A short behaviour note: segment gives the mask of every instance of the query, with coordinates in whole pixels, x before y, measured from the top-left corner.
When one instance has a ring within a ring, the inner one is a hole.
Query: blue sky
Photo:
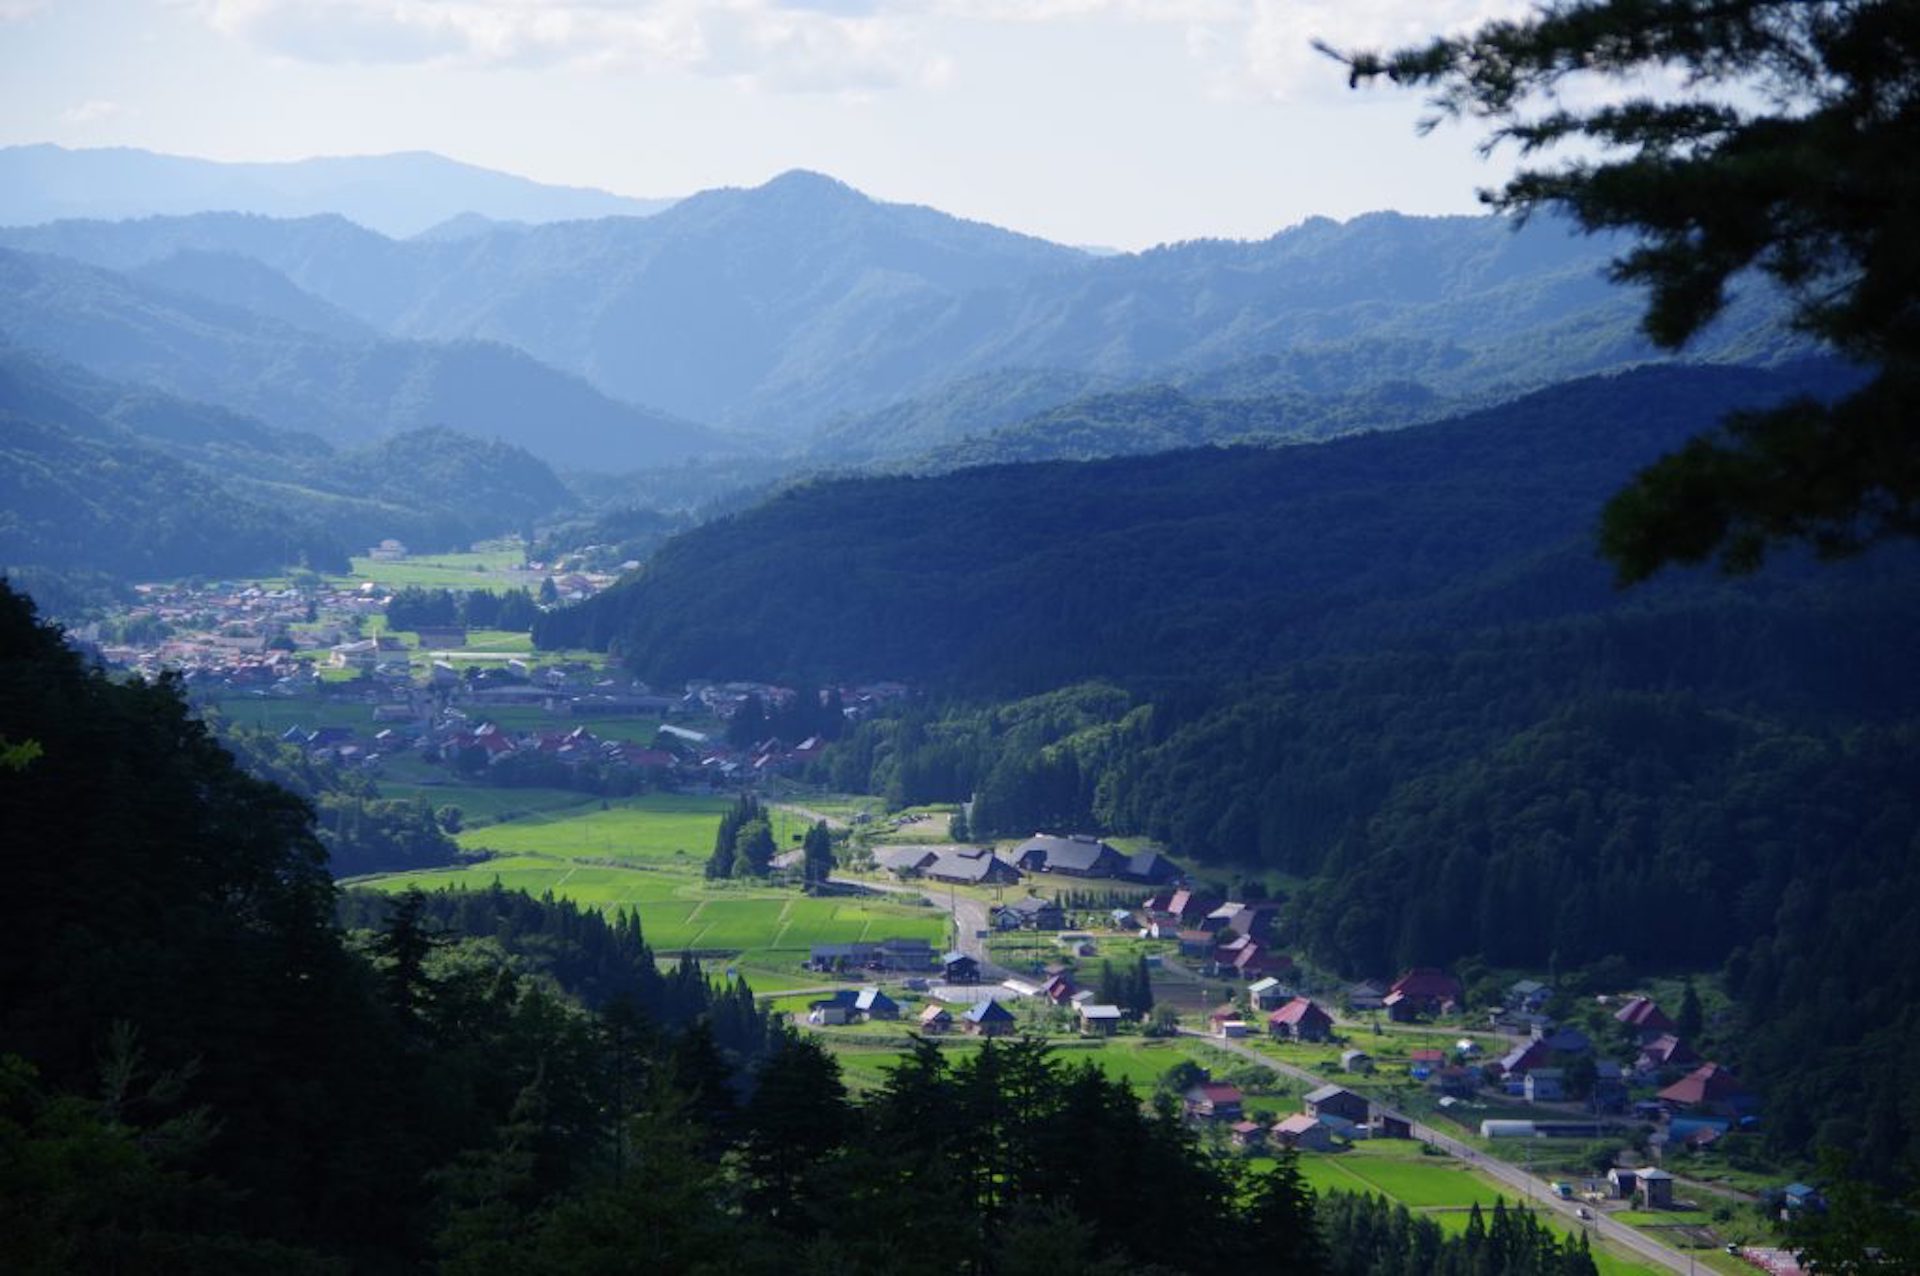
[[[126,145],[234,161],[422,149],[543,180],[653,196],[758,182],[792,167],[823,170],[881,198],[922,204],[1067,242],[1134,248],[1196,237],[1262,237],[1315,213],[1341,217],[1385,207],[1414,212],[1472,212],[1475,188],[1499,181],[1505,163],[1480,159],[1473,128],[1451,126],[1417,137],[1418,96],[1393,90],[1348,91],[1339,68],[1307,47],[1316,34],[1342,44],[1397,44],[1521,7],[1508,0],[229,0],[0,0],[0,144]]]

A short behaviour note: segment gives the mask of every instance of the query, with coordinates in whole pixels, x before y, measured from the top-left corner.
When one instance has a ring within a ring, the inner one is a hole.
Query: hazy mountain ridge
[[[412,235],[467,212],[498,220],[545,221],[613,216],[646,216],[672,205],[673,199],[632,199],[596,189],[551,185],[462,163],[428,152],[316,158],[283,162],[224,162],[125,148],[70,149],[47,144],[0,148],[0,223],[30,224],[75,217],[121,218],[217,211],[253,212],[288,218],[333,211],[384,234]]]
[[[700,426],[609,399],[583,381],[545,367],[520,350],[494,343],[332,339],[229,304],[154,286],[129,276],[52,256],[0,250],[0,336],[116,379],[142,382],[188,399],[209,401],[288,429],[311,432],[341,443],[366,442],[395,431],[442,424],[515,442],[559,463],[616,467],[654,463],[727,447],[725,440]]]
[[[185,249],[240,252],[266,262],[303,289],[393,335],[441,340],[470,337],[507,342],[616,396],[699,419],[753,429],[794,446],[819,429],[826,455],[901,455],[921,449],[889,438],[877,419],[859,441],[844,437],[854,417],[889,414],[910,401],[975,396],[983,412],[971,434],[1008,423],[970,383],[1014,367],[1022,376],[1085,377],[1095,389],[1165,381],[1200,397],[1256,397],[1293,392],[1351,394],[1384,382],[1417,381],[1441,396],[1480,400],[1659,357],[1637,328],[1641,299],[1604,281],[1604,266],[1619,245],[1542,217],[1521,230],[1489,217],[1420,218],[1382,212],[1340,223],[1317,218],[1258,242],[1199,241],[1104,258],[916,207],[883,204],[818,174],[791,173],[755,189],[703,192],[654,217],[560,223],[398,243],[328,217],[283,223],[227,215],[0,230],[0,242],[128,269]],[[1707,360],[1776,363],[1805,349],[1775,326],[1776,308],[1759,294],[1738,304],[1688,355]]]
[[[98,571],[127,576],[271,571],[299,561],[344,567],[346,553],[392,535],[426,549],[458,548],[480,537],[528,530],[537,520],[573,508],[577,498],[544,464],[521,449],[440,429],[415,430],[357,450],[337,450],[316,436],[278,430],[212,405],[194,403],[144,387],[123,385],[16,350],[0,349],[0,414],[4,414],[9,521],[0,535],[0,563]]]

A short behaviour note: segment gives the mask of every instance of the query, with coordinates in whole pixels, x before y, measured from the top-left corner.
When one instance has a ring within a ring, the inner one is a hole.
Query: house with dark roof
[[[1057,931],[1065,926],[1064,912],[1056,901],[1035,896],[1029,896],[1006,904],[995,911],[994,920],[997,928]]]
[[[1016,848],[1013,854],[1014,862],[1021,870],[1090,878],[1109,878],[1121,876],[1131,859],[1108,844],[1091,835],[1077,834],[1064,837],[1045,834],[1037,834]]]
[[[1584,1033],[1571,1026],[1563,1026],[1557,1029],[1536,1035],[1552,1055],[1584,1055],[1592,1052],[1592,1042]]]
[[[1558,1068],[1534,1068],[1526,1074],[1523,1084],[1524,1097],[1530,1102],[1556,1102],[1565,1099],[1565,1071]]]
[[[1016,1023],[1014,1015],[996,1000],[988,999],[976,1003],[960,1017],[968,1033],[988,1037],[1007,1035],[1015,1031]]]
[[[857,942],[849,944],[824,944],[810,946],[808,969],[824,972],[864,969],[887,971],[924,971],[932,968],[934,961],[930,942],[920,938],[891,938],[873,942]]]
[[[867,1021],[883,1020],[896,1020],[899,1016],[899,1004],[878,988],[869,987],[861,989],[856,996],[855,1007],[859,1015]]]
[[[1155,851],[1139,852],[1128,858],[1119,875],[1127,880],[1150,884],[1158,884],[1176,879],[1180,874],[1180,869],[1170,860]]]
[[[854,1023],[857,1015],[857,993],[851,989],[838,991],[830,997],[810,1002],[807,1021],[816,1026],[838,1026]]]
[[[932,880],[974,885],[1004,885],[1017,882],[1021,875],[1017,869],[988,848],[947,848],[938,850],[933,859],[922,866],[919,871],[925,877]]]
[[[1522,1013],[1539,1013],[1552,998],[1552,988],[1539,981],[1526,979],[1517,981],[1508,988],[1505,1001],[1507,1009]]]
[[[939,857],[935,848],[924,846],[883,846],[873,849],[873,859],[878,867],[902,876],[922,871]]]
[[[1330,1117],[1356,1125],[1365,1125],[1369,1114],[1368,1101],[1351,1091],[1335,1085],[1326,1085],[1308,1093],[1302,1101],[1306,1115],[1324,1120]]]
[[[952,984],[976,984],[979,980],[980,974],[977,960],[963,952],[953,951],[944,955],[941,959],[942,976],[945,981]]]
[[[1384,1008],[1384,1000],[1387,990],[1375,982],[1368,980],[1353,985],[1346,990],[1345,997],[1349,1009],[1357,1012],[1376,1011]]]
[[[1079,1031],[1084,1035],[1106,1036],[1111,1035],[1117,1030],[1124,1017],[1120,1008],[1114,1005],[1083,1002],[1076,1007]]]

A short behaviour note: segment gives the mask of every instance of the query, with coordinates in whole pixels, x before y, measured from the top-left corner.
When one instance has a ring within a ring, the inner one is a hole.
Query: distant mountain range
[[[245,256],[284,275],[295,287],[390,337],[429,341],[484,340],[514,347],[617,398],[693,420],[757,432],[792,450],[818,444],[827,459],[902,457],[962,440],[1092,393],[1163,381],[1198,399],[1354,394],[1405,384],[1450,401],[1479,402],[1658,357],[1636,328],[1642,299],[1603,278],[1617,243],[1541,218],[1518,232],[1498,218],[1373,215],[1338,224],[1319,218],[1260,242],[1197,242],[1105,258],[921,208],[882,203],[821,175],[793,172],[754,189],[705,191],[653,216],[504,227],[467,219],[443,233],[400,242],[331,217],[279,220],[216,214],[126,222],[70,222],[0,231],[0,244],[137,272],[185,253]],[[1807,349],[1777,324],[1778,308],[1759,294],[1742,299],[1690,354],[1709,360],[1771,364]]]
[[[442,425],[528,447],[551,463],[614,469],[661,463],[726,448],[726,441],[704,428],[611,399],[579,378],[553,370],[513,347],[485,341],[428,342],[387,339],[249,258],[191,251],[166,255],[127,275],[53,256],[0,249],[0,339],[79,365],[107,378],[152,386],[175,396],[215,404],[284,429],[310,432],[337,444],[365,444],[397,431]]]
[[[287,218],[334,212],[388,236],[407,237],[468,216],[531,223],[616,216],[648,216],[671,205],[671,199],[633,199],[594,189],[549,185],[421,152],[263,163],[235,163],[161,154],[133,148],[70,149],[45,144],[0,148],[0,224],[28,225],[68,218],[120,219],[217,211],[245,212]]]
[[[0,346],[0,570],[24,567],[138,578],[273,571],[302,562],[321,569],[344,569],[346,555],[391,535],[422,549],[458,548],[486,536],[526,530],[576,505],[574,496],[542,462],[522,449],[437,428],[396,433],[364,447],[339,450],[316,436],[279,429],[218,407],[99,377],[27,352]]]

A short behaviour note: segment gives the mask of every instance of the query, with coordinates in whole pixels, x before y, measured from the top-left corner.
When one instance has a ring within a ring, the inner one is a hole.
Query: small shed
[[[954,1018],[947,1009],[938,1005],[928,1005],[922,1011],[918,1020],[920,1031],[930,1035],[944,1034],[952,1028]]]
[[[1639,1170],[1638,1175],[1638,1191],[1642,1203],[1646,1209],[1668,1209],[1673,1207],[1673,1175],[1655,1168]]]
[[[1342,1052],[1340,1058],[1343,1071],[1350,1073],[1369,1073],[1373,1071],[1374,1062],[1371,1056],[1359,1049],[1350,1049]]]

